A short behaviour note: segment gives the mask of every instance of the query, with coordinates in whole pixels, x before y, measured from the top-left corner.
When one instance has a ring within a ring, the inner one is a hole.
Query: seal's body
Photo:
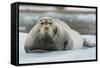
[[[43,17],[39,19],[36,25],[32,28],[27,37],[25,43],[25,50],[27,53],[31,53],[38,50],[42,51],[40,50],[47,51],[60,50],[64,50],[68,49],[66,50],[73,49],[79,49],[83,47],[83,45],[91,46],[95,46],[95,43],[93,43],[89,41],[85,40],[87,39],[82,38],[80,34],[76,31],[72,29],[66,24],[62,21],[61,20],[53,19],[49,17]]]

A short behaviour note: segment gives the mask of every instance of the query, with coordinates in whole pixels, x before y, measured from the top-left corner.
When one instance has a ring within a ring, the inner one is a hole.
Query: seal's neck
[[[45,33],[41,39],[42,39],[45,44],[52,43],[52,37],[47,33]]]

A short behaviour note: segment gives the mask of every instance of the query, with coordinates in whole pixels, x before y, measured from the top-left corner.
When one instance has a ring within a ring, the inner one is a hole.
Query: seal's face
[[[44,33],[47,34],[52,34],[53,30],[53,20],[51,18],[47,17],[44,17],[40,19],[39,22],[40,31],[43,35]]]

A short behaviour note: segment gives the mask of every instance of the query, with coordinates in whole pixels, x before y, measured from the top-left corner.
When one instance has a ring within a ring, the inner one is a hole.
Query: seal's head
[[[44,17],[40,18],[40,20],[38,21],[39,23],[38,22],[39,26],[40,33],[45,34],[52,34],[53,33],[54,23],[53,19],[49,17]]]

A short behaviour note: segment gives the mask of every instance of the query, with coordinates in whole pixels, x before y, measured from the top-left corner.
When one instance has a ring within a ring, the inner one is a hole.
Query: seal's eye
[[[49,22],[50,25],[53,23]]]
[[[43,22],[41,22],[41,25],[43,25]]]

